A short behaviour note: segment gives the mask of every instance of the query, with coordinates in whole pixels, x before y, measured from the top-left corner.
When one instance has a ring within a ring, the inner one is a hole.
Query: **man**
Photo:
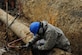
[[[32,50],[35,55],[38,55],[36,54],[37,52],[38,54],[39,55],[40,54],[41,55],[41,54],[45,55],[49,55],[50,51],[54,48],[59,48],[65,51],[71,52],[70,51],[70,43],[62,31],[62,30],[52,25],[45,21],[41,21],[43,22],[35,22],[31,23],[30,27],[30,31],[34,34],[34,38],[30,41],[28,45],[31,46],[32,46],[33,50]]]

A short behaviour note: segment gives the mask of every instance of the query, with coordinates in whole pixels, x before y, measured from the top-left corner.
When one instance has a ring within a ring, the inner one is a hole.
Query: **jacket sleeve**
[[[37,35],[28,42],[31,43],[31,45],[35,44],[37,41],[41,39],[39,35]]]
[[[56,32],[52,30],[53,31],[49,31],[47,32],[45,37],[47,37],[47,39],[44,45],[38,46],[38,49],[41,50],[49,50],[53,48],[55,46],[57,37],[58,36],[57,32]]]

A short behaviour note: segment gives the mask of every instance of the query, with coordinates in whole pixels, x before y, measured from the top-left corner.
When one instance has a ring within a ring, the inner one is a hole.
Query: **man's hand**
[[[36,50],[38,50],[38,46],[34,45],[31,47]]]
[[[32,44],[30,42],[28,43],[27,44],[22,46],[17,46],[20,48],[27,48],[28,49],[32,47]]]

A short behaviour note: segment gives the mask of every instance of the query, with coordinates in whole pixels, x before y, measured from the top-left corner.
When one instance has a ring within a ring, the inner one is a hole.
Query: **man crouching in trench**
[[[51,51],[52,51],[53,48],[58,48],[68,52],[71,52],[70,46],[70,42],[69,41],[64,34],[61,29],[58,28],[52,25],[45,21],[41,21],[43,22],[35,22],[31,23],[30,27],[30,31],[34,34],[34,38],[27,44],[30,46],[32,46],[32,51],[33,55],[52,55]]]

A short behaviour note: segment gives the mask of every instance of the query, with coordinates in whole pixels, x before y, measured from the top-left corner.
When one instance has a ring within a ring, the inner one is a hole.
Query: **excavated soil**
[[[21,0],[22,8],[21,6],[24,16],[25,17],[19,19],[23,22],[21,23],[23,23],[28,26],[29,25],[26,23],[30,22],[28,23],[35,21],[47,20],[48,22],[62,29],[64,32],[66,36],[69,40],[71,43],[72,53],[75,55],[82,55],[82,0]],[[8,35],[9,41],[5,40],[5,33],[6,35],[5,28],[5,24],[3,24],[0,20],[0,47],[2,47],[6,46],[6,44],[14,40],[15,39],[17,39],[17,36],[10,30],[9,29],[9,33]],[[18,55],[16,54],[21,55],[25,55],[29,54],[29,51],[27,54],[27,50],[25,49],[9,49],[11,50],[3,54],[6,55]],[[23,42],[21,41],[17,43],[17,45],[21,45]]]
[[[48,22],[60,28],[61,29],[62,29],[66,36],[69,40],[71,43],[72,53],[75,55],[82,55],[82,0],[21,0],[22,8],[23,12],[27,18],[28,16],[29,18],[32,22],[35,21],[47,20]]]

